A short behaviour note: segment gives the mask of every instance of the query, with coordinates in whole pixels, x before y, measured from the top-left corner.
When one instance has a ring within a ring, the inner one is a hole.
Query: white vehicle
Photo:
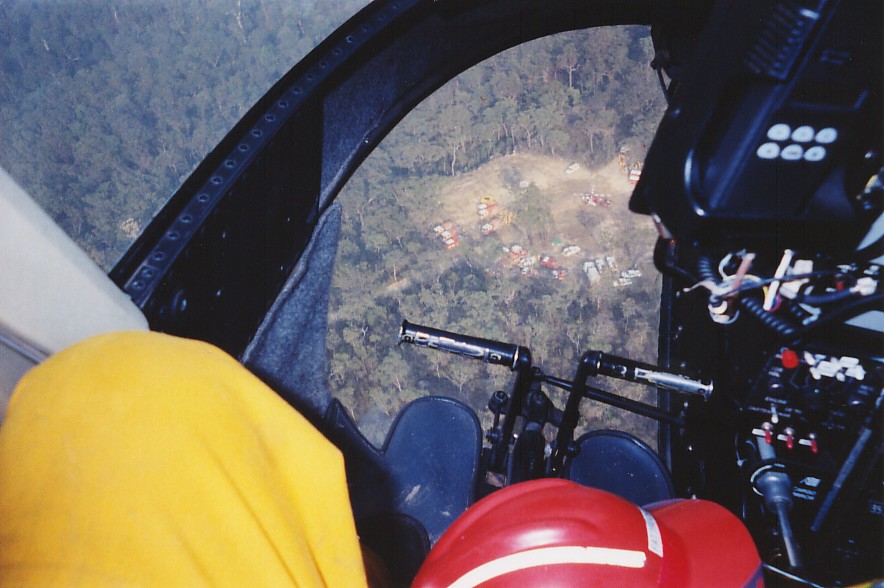
[[[580,253],[581,249],[580,247],[575,245],[565,247],[562,251],[562,254],[566,256],[572,256]]]
[[[519,261],[519,266],[523,268],[529,268],[534,265],[537,261],[537,257],[533,256],[529,256],[524,258]]]
[[[600,274],[595,266],[592,262],[588,261],[583,264],[583,270],[589,279],[591,284],[599,282],[601,278]]]
[[[565,169],[565,174],[571,174],[578,170],[580,167],[579,163],[573,162]]]

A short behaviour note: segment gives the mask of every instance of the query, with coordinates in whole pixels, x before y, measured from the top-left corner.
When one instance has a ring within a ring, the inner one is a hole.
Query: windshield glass
[[[467,402],[487,423],[492,414],[485,408],[493,391],[507,389],[510,371],[440,352],[396,345],[396,333],[402,320],[455,332],[528,346],[546,373],[571,380],[580,354],[592,348],[655,364],[661,281],[651,262],[656,233],[649,218],[628,212],[627,201],[666,103],[651,69],[652,45],[646,27],[623,27],[576,32],[538,40],[497,56],[464,73],[428,98],[391,133],[348,184],[341,196],[344,219],[331,300],[328,349],[331,390],[352,410],[366,436],[380,445],[391,420],[408,401],[427,395],[451,396]],[[627,430],[655,446],[656,424],[601,404],[583,401],[582,412],[587,426]],[[650,389],[605,381],[605,388],[655,405]],[[560,408],[564,397],[553,390],[546,390]]]
[[[14,0],[0,3],[0,163],[101,267],[108,271],[187,176],[258,98],[305,54],[369,0],[202,0],[198,1],[92,0]]]

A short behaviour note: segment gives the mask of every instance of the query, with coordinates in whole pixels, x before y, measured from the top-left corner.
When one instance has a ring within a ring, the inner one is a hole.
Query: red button
[[[790,349],[785,349],[781,354],[781,363],[784,368],[789,369],[793,369],[797,368],[800,363],[800,360],[796,352]]]

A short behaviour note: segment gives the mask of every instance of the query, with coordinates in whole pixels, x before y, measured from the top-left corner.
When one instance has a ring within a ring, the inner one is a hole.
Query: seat
[[[582,485],[608,491],[640,505],[644,505],[674,498],[674,488],[670,474],[656,453],[646,444],[631,434],[620,431],[599,430],[582,435],[576,442],[577,454],[566,462],[564,472],[566,478]]]

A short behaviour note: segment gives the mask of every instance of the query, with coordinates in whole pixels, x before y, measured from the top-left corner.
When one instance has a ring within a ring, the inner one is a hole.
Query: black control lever
[[[791,569],[798,570],[803,569],[803,564],[800,547],[794,535],[789,517],[790,512],[793,506],[792,492],[793,486],[790,478],[786,472],[767,465],[753,475],[753,482],[763,498],[767,509],[776,515],[781,537]],[[760,457],[764,460],[776,461],[776,454],[773,448],[761,439],[758,443]]]
[[[530,352],[527,348],[513,344],[464,335],[430,327],[410,323],[404,319],[399,334],[399,343],[409,343],[422,347],[432,348],[475,359],[492,364],[505,366],[514,371],[527,360],[530,366]]]

